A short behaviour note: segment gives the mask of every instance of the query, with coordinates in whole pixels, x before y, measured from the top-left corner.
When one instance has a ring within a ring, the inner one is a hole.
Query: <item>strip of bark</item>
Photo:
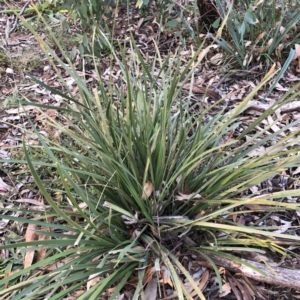
[[[279,267],[267,266],[264,264],[244,259],[241,259],[249,264],[250,264],[264,272],[268,276],[266,277],[251,268],[244,265],[216,255],[206,253],[215,263],[218,266],[224,267],[226,269],[232,272],[244,274],[247,277],[253,279],[257,281],[268,283],[272,285],[285,287],[289,287],[299,291],[300,289],[299,281],[300,275],[300,270],[294,269],[290,269]]]

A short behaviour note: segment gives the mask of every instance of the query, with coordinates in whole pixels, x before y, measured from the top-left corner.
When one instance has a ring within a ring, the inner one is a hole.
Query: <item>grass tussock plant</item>
[[[220,13],[222,24],[216,35],[211,35],[215,42],[224,50],[231,55],[241,68],[246,69],[250,66],[253,61],[258,61],[262,59],[269,64],[275,54],[278,59],[286,59],[291,48],[298,43],[300,33],[296,25],[300,20],[300,14],[297,1],[291,1],[287,4],[284,0],[279,2],[274,0],[260,2],[254,5],[248,1],[225,1],[217,0],[216,4]]]
[[[178,299],[189,298],[189,291],[182,281],[187,280],[201,299],[205,299],[197,284],[176,254],[179,250],[188,253],[201,253],[214,265],[221,289],[222,283],[218,270],[209,257],[209,252],[245,263],[228,251],[251,251],[260,253],[269,248],[282,253],[281,239],[299,243],[300,237],[288,232],[283,234],[256,226],[243,226],[227,219],[231,213],[239,214],[239,208],[246,204],[265,205],[283,210],[299,209],[298,205],[282,201],[289,196],[300,196],[300,190],[282,191],[264,195],[241,198],[243,192],[277,174],[298,164],[299,140],[297,136],[299,130],[283,137],[279,134],[300,123],[296,121],[269,135],[265,133],[273,124],[245,139],[262,120],[293,98],[288,94],[257,119],[245,131],[232,135],[240,122],[240,116],[253,96],[274,74],[273,69],[264,77],[259,85],[232,111],[226,112],[222,110],[206,122],[205,116],[214,108],[202,109],[197,117],[190,113],[189,106],[190,95],[184,98],[181,89],[182,84],[193,80],[193,70],[200,62],[199,58],[200,48],[186,67],[182,68],[179,54],[170,55],[163,63],[158,52],[151,66],[146,64],[137,47],[132,42],[129,47],[122,50],[120,56],[111,48],[112,58],[120,67],[121,71],[118,84],[104,81],[98,72],[99,87],[92,92],[65,55],[69,65],[64,64],[46,44],[42,45],[77,83],[80,93],[80,99],[75,99],[71,93],[64,94],[35,79],[40,84],[64,99],[63,107],[57,109],[69,123],[69,128],[49,118],[50,125],[62,132],[61,139],[68,137],[69,143],[57,143],[42,136],[35,130],[44,149],[60,177],[63,188],[62,200],[57,201],[40,178],[36,166],[44,166],[44,161],[33,161],[29,153],[31,146],[24,143],[23,147],[27,162],[35,182],[47,203],[42,213],[26,210],[33,218],[17,217],[7,213],[2,217],[17,223],[35,224],[39,229],[35,233],[49,237],[43,240],[9,243],[0,246],[1,250],[9,249],[22,252],[46,250],[44,257],[23,269],[14,270],[0,281],[0,297],[8,299],[62,299],[76,290],[83,292],[77,299],[97,299],[111,288],[109,298],[114,300],[128,282],[135,283],[126,287],[132,294],[133,300],[144,296],[145,285],[153,278],[168,277],[177,293]],[[248,154],[275,139],[279,142],[267,152],[250,158]],[[161,298],[165,294],[158,283],[157,292]],[[185,243],[186,236],[193,240],[194,246]],[[49,106],[28,102],[32,105],[49,108]],[[94,32],[103,38],[105,34]],[[232,136],[224,142],[224,136]]]

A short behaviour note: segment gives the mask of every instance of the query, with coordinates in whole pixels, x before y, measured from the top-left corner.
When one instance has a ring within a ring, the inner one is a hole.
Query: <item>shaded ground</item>
[[[23,138],[26,142],[34,145],[39,143],[35,135],[31,134],[31,127],[24,112],[19,111],[18,101],[27,100],[54,106],[62,106],[62,100],[32,81],[26,74],[30,73],[50,86],[57,88],[61,87],[60,79],[32,35],[21,26],[10,35],[6,45],[0,43],[0,158],[5,159],[10,157],[24,159],[23,155],[16,147],[20,145]],[[217,45],[211,45],[207,42],[202,50],[207,52],[202,64],[195,71],[195,82],[184,86],[186,94],[193,91],[191,111],[196,114],[202,104],[208,106],[213,105],[219,98],[224,98],[216,108],[216,112],[222,109],[229,110],[234,108],[260,81],[266,73],[267,68],[256,64],[248,71],[237,70],[234,66],[225,63],[225,54],[221,52]],[[181,36],[177,36],[175,32],[168,31],[158,34],[158,23],[154,20],[141,16],[135,8],[131,9],[131,24],[128,25],[126,10],[121,8],[116,18],[117,25],[114,36],[116,41],[123,42],[132,35],[146,62],[152,61],[155,51],[155,44],[159,49],[164,60],[168,55],[180,50],[181,58],[181,66],[185,66],[192,56],[194,50],[198,47],[190,38],[186,38],[183,46]],[[0,178],[1,206],[11,207],[17,204],[27,208],[39,209],[41,196],[33,184],[33,180],[25,166],[5,163],[1,167]],[[224,269],[222,273],[224,283],[231,287],[236,285],[239,292],[226,294],[223,299],[238,299],[237,293],[244,293],[241,299],[275,299],[300,299],[300,294],[288,288],[277,287],[250,280]],[[250,103],[243,116],[237,131],[245,129],[254,117],[258,116],[275,102],[296,83],[300,81],[300,76],[296,69],[296,65],[292,64],[272,92],[268,93],[270,85],[260,91]],[[282,226],[282,232],[291,231],[298,235],[299,221],[299,214],[293,211],[285,213],[279,211],[268,214],[260,211],[263,207],[252,207],[255,212],[231,220],[241,224],[259,224],[266,226]],[[192,275],[201,277],[202,287],[207,299],[218,299],[219,293],[215,273],[203,262],[197,260],[190,254],[183,257],[182,263],[189,269]],[[273,178],[262,184],[251,189],[248,193],[256,194],[284,189],[298,189],[300,168],[283,171],[282,175]],[[300,99],[295,98],[294,102],[263,122],[264,128],[259,127],[255,130],[263,130],[277,119],[281,119],[264,134],[271,134],[300,117]],[[46,118],[60,118],[54,110],[41,110],[29,106],[24,107],[41,134],[58,141],[58,133],[47,127]],[[300,259],[296,257],[292,259],[281,257],[270,250],[264,256],[252,255],[248,253],[239,253],[240,257],[260,262],[267,261],[269,265],[274,264],[289,268],[300,269]],[[108,80],[111,75],[118,81],[119,67],[115,64],[111,70],[108,55],[102,52],[102,59],[98,67],[103,80]],[[25,227],[20,227],[16,230],[11,228],[12,223],[2,219],[0,226],[1,239],[12,237],[11,232],[16,232],[19,238],[24,238]],[[0,32],[3,38],[9,24],[13,24],[13,18],[0,13]],[[60,66],[56,65],[74,95],[78,95],[76,82],[66,74]],[[92,66],[86,70],[86,79],[91,88],[97,87],[97,76]],[[75,62],[79,73],[81,72],[81,61],[78,55]],[[46,181],[52,171],[44,169],[42,176]],[[269,145],[264,145],[259,149],[260,153],[268,152]],[[9,259],[9,253],[2,252],[1,259]],[[289,202],[299,202],[299,198],[289,198]],[[41,31],[42,37],[47,40],[46,32]],[[293,246],[293,251],[298,254],[297,246]],[[290,129],[295,131],[299,129],[299,125]],[[55,187],[55,178],[50,182]],[[4,9],[4,5],[0,3],[0,10]],[[276,69],[281,67],[279,60]],[[235,283],[237,278],[241,286]],[[259,153],[252,153],[253,157]]]

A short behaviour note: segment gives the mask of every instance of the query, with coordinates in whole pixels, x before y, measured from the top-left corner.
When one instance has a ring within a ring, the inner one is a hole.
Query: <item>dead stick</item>
[[[244,274],[247,277],[253,279],[257,281],[268,283],[276,286],[289,287],[300,291],[299,278],[300,280],[300,270],[283,268],[281,267],[267,266],[264,264],[244,259],[242,260],[249,264],[250,264],[264,272],[268,276],[264,276],[251,268],[244,265],[216,255],[206,253],[215,263],[217,265],[223,267],[228,270],[232,272]]]

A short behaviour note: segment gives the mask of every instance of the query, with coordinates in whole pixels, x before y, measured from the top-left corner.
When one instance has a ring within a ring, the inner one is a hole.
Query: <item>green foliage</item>
[[[115,7],[116,3],[114,0],[106,0],[102,1],[90,0],[79,1],[67,0],[48,0],[56,6],[60,6],[64,10],[71,12],[72,18],[75,20],[80,19],[82,25],[84,29],[89,29],[94,23],[94,21],[102,23],[103,19],[103,16],[110,11],[112,7]]]
[[[58,12],[61,8],[61,7],[58,3],[58,1],[54,1],[48,0],[50,1],[44,1],[41,3],[31,3],[28,8],[25,9],[25,10],[17,8],[17,9],[10,3],[9,3],[4,0],[4,3],[11,9],[0,11],[1,14],[9,14],[9,15],[18,13],[18,14],[22,12],[22,15],[38,13],[36,14],[43,14],[52,15]],[[30,18],[31,20],[34,18]]]
[[[300,196],[299,190],[277,192],[256,197],[239,198],[243,192],[288,168],[298,165],[299,146],[289,147],[293,138],[293,145],[297,145],[299,130],[282,137],[281,133],[296,125],[300,120],[289,124],[271,135],[265,134],[269,127],[256,133],[249,139],[244,138],[264,119],[300,93],[288,94],[277,102],[245,130],[223,143],[222,138],[236,129],[240,121],[240,115],[256,92],[273,76],[271,70],[253,91],[233,110],[226,114],[222,110],[207,121],[204,117],[213,111],[214,106],[207,109],[203,107],[198,117],[190,113],[189,98],[183,98],[180,85],[193,79],[193,71],[201,62],[197,60],[201,48],[185,68],[181,69],[179,54],[171,55],[163,63],[158,52],[151,66],[147,65],[134,43],[121,52],[122,60],[101,31],[95,31],[97,37],[106,41],[115,61],[121,69],[119,86],[126,85],[126,90],[117,88],[113,81],[104,81],[98,73],[99,88],[91,92],[83,79],[76,72],[67,56],[68,65],[64,64],[51,49],[44,45],[46,51],[76,80],[81,96],[80,103],[71,93],[63,94],[34,78],[36,82],[64,99],[63,107],[56,109],[72,124],[69,128],[50,120],[50,125],[61,131],[68,142],[57,143],[44,137],[35,129],[41,143],[40,148],[46,151],[51,167],[55,168],[61,179],[62,199],[57,202],[41,178],[37,166],[49,167],[49,163],[32,159],[29,145],[23,144],[27,162],[35,181],[47,204],[42,214],[26,210],[27,218],[7,214],[2,217],[17,224],[24,223],[35,224],[41,228],[36,233],[52,238],[38,241],[8,243],[0,246],[0,250],[9,249],[15,253],[47,249],[47,254],[43,259],[0,280],[0,295],[8,299],[28,299],[28,294],[33,299],[61,299],[73,291],[85,289],[87,282],[94,277],[100,277],[94,286],[87,290],[77,299],[97,299],[111,287],[118,287],[109,299],[114,299],[129,279],[137,280],[133,298],[143,297],[143,281],[146,268],[153,268],[158,277],[162,266],[167,268],[179,299],[187,298],[189,294],[182,282],[187,278],[201,300],[205,298],[189,273],[172,253],[174,245],[170,241],[187,236],[196,238],[194,247],[183,245],[185,251],[217,254],[241,262],[224,251],[252,251],[261,253],[265,247],[281,252],[280,239],[299,241],[299,237],[275,232],[256,226],[245,226],[227,221],[227,217],[233,209],[248,203],[283,209],[299,209],[298,205],[281,201],[288,196]],[[266,153],[249,158],[249,153],[275,139],[278,143]],[[30,102],[26,104],[54,109],[45,105]],[[47,222],[47,216],[53,216],[54,222]],[[5,211],[19,211],[17,207]]]
[[[6,214],[1,217],[11,221],[13,227],[22,224],[34,224],[38,226],[36,234],[47,238],[25,242],[11,229],[0,250],[9,250],[9,258],[0,261],[0,297],[10,299],[63,299],[75,291],[85,291],[78,299],[99,299],[110,287],[116,287],[109,299],[114,299],[129,280],[136,280],[133,299],[144,298],[144,279],[149,268],[159,277],[163,266],[167,269],[179,299],[189,298],[189,293],[183,282],[188,280],[200,299],[205,299],[195,281],[173,253],[174,247],[173,241],[180,241],[184,252],[204,255],[215,268],[220,286],[222,282],[217,269],[209,257],[209,252],[232,259],[240,263],[245,263],[227,253],[234,251],[250,251],[261,253],[268,248],[283,254],[285,250],[281,244],[281,240],[294,242],[300,239],[289,232],[282,234],[260,226],[243,226],[229,220],[230,213],[253,213],[243,205],[251,204],[285,210],[299,209],[298,204],[284,202],[286,197],[300,195],[300,190],[276,192],[259,196],[251,195],[241,198],[250,188],[280,173],[287,168],[298,167],[299,130],[288,133],[290,128],[296,128],[300,120],[288,124],[272,134],[267,131],[277,122],[256,133],[255,128],[277,110],[300,94],[298,84],[253,122],[242,132],[236,130],[241,122],[241,115],[254,95],[274,75],[272,69],[257,87],[232,111],[214,113],[220,101],[208,108],[202,106],[197,116],[190,111],[191,93],[184,98],[181,88],[186,82],[194,81],[194,70],[202,63],[198,60],[200,48],[185,68],[181,67],[180,50],[163,61],[158,52],[151,63],[146,63],[133,41],[121,47],[119,54],[102,30],[93,28],[93,44],[86,38],[84,43],[96,65],[96,55],[100,46],[111,54],[112,64],[120,66],[119,82],[104,81],[96,68],[99,85],[92,93],[84,79],[75,69],[70,57],[65,52],[52,33],[52,38],[63,55],[63,62],[54,51],[41,41],[44,51],[51,54],[53,69],[58,64],[76,81],[81,99],[74,97],[63,79],[65,94],[32,77],[34,81],[64,99],[61,108],[28,102],[22,104],[59,110],[61,123],[50,119],[48,125],[63,133],[56,140],[42,136],[29,116],[28,120],[42,144],[34,148],[24,142],[23,149],[26,161],[9,160],[15,163],[26,163],[45,201],[42,212],[18,207],[0,208]],[[236,40],[242,52],[245,47],[244,40],[257,19],[254,10],[248,9],[242,18],[229,17]],[[45,257],[22,269],[23,257],[27,252],[47,249]],[[78,15],[84,17],[94,13],[78,3],[73,7],[71,2],[64,2],[72,9],[79,9]],[[249,155],[261,146],[272,144],[275,139],[277,144],[268,148],[268,152],[254,156]],[[173,18],[165,27],[179,26],[179,20]],[[87,288],[87,283],[95,277],[99,279],[92,287]],[[192,247],[183,242],[186,236],[194,242]],[[239,61],[244,66],[245,54]],[[56,197],[57,188],[60,195]]]
[[[280,10],[276,0],[262,1],[258,5],[254,5],[248,1],[234,1],[234,6],[227,1],[225,6],[222,0],[215,0],[221,14],[221,18],[227,28],[222,33],[218,33],[217,38],[212,35],[211,36],[224,50],[233,56],[238,63],[243,69],[247,69],[250,63],[254,60],[258,60],[262,57],[270,58],[274,54],[281,59],[282,51],[285,58],[288,54],[292,45],[296,44],[300,33],[295,26],[300,20],[300,13],[297,5],[292,1],[288,4],[281,0]]]

